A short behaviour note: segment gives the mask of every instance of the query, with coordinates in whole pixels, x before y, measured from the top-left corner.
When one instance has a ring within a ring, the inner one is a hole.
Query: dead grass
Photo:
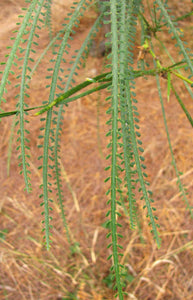
[[[41,179],[41,173],[38,169],[39,163],[37,159],[40,153],[37,147],[40,124],[38,118],[30,117],[31,139],[31,162],[33,194],[25,194],[23,178],[18,175],[19,171],[15,139],[13,149],[10,173],[7,177],[7,148],[12,120],[8,119],[1,122],[0,158],[1,168],[0,172],[1,184],[0,214],[1,220],[0,261],[1,265],[0,278],[0,299],[18,300],[23,299],[50,299],[109,300],[114,299],[110,289],[111,282],[108,278],[110,263],[106,260],[110,253],[107,249],[108,242],[106,238],[107,230],[100,225],[104,223],[107,210],[105,193],[108,187],[102,183],[107,175],[104,169],[107,163],[104,158],[108,153],[105,135],[108,129],[105,125],[107,118],[105,113],[107,105],[103,105],[103,95],[101,95],[100,118],[100,126],[99,130],[102,156],[97,141],[97,96],[93,95],[71,105],[66,110],[62,128],[63,136],[61,146],[61,154],[63,185],[66,214],[72,241],[79,243],[74,254],[70,251],[59,212],[58,204],[54,201],[53,224],[53,245],[50,252],[45,251],[43,244],[41,207],[39,198]],[[137,91],[141,118],[141,127],[147,168],[153,192],[161,229],[162,247],[158,250],[151,236],[144,211],[139,205],[140,224],[142,232],[130,230],[127,216],[122,212],[121,221],[123,225],[124,237],[121,243],[124,247],[122,262],[127,267],[131,282],[127,279],[126,291],[130,294],[127,299],[150,300],[186,300],[193,299],[193,271],[192,267],[193,257],[193,240],[192,221],[180,197],[176,183],[175,173],[172,167],[157,93],[153,81],[138,80],[139,87]],[[182,180],[187,187],[190,201],[192,201],[193,189],[193,182],[192,178],[193,166],[192,147],[193,149],[192,130],[175,99],[171,97],[170,102],[165,104],[172,142],[179,169],[183,172]],[[1,16],[2,24],[0,34],[2,35],[1,52],[2,58],[6,52],[6,45],[10,45],[8,37],[13,29],[15,22],[15,9],[24,1],[1,1]],[[44,59],[43,63],[39,68],[32,85],[30,97],[30,106],[47,98],[47,91],[43,90],[45,66],[49,64],[48,59]],[[86,77],[99,72],[102,67],[102,59],[88,57],[88,67],[80,71],[78,80],[82,81]],[[55,15],[62,21],[63,15],[62,9],[69,8],[67,1],[55,1]],[[72,43],[72,54],[86,34],[88,29],[83,24],[79,33]],[[5,107],[8,111],[13,107],[15,102],[13,90],[8,90],[8,102]],[[193,112],[192,102],[185,93],[182,86],[177,87],[184,91],[183,98],[189,110]],[[42,49],[47,42],[48,38],[46,32],[39,43]],[[9,29],[5,16],[9,10]],[[52,195],[55,200],[57,195]],[[182,26],[188,26],[182,22]]]

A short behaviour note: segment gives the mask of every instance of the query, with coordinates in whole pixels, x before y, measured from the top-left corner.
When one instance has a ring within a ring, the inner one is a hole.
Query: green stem
[[[80,98],[106,88],[111,84],[112,77],[110,72],[106,73],[104,73],[97,76],[93,78],[87,78],[87,80],[73,88],[62,94],[49,104],[38,106],[28,108],[24,109],[25,112],[37,109],[41,109],[36,114],[35,112],[35,116],[40,115],[52,108],[53,106],[61,104],[67,104]],[[135,78],[141,77],[149,75],[150,76],[154,76],[163,72],[167,72],[166,73],[170,72],[172,73],[179,78],[188,83],[192,85],[193,83],[192,81],[180,74],[173,71],[174,70],[171,71],[172,68],[180,68],[180,64],[184,63],[185,62],[181,62],[177,63],[165,68],[160,66],[162,65],[160,63],[157,59],[157,64],[158,68],[147,70],[140,71],[136,70],[132,72],[128,72],[128,76],[130,80],[131,80]],[[104,81],[104,84],[100,85],[82,93],[77,95],[78,96],[71,97],[69,97],[78,92],[84,88],[94,83],[103,83]],[[11,116],[16,114],[20,112],[16,109],[15,111],[11,111],[2,113],[0,114],[0,118]],[[153,51],[149,51],[155,59],[156,59],[155,53]]]
[[[192,81],[180,74],[173,71],[172,72],[173,74],[184,81],[186,81],[188,83],[192,85],[193,83],[193,81]]]

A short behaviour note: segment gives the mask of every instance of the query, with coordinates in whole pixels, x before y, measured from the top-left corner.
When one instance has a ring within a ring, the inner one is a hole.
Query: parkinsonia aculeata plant
[[[125,185],[127,189],[127,199],[129,210],[130,226],[134,230],[137,220],[137,211],[135,188],[139,190],[147,215],[152,234],[159,248],[160,246],[157,218],[145,168],[142,143],[140,135],[139,116],[137,108],[137,96],[135,92],[135,86],[139,77],[155,76],[156,80],[172,161],[178,180],[180,192],[191,215],[193,217],[192,209],[187,198],[187,192],[182,183],[173,152],[166,120],[160,81],[161,76],[167,81],[167,96],[169,101],[170,93],[173,93],[192,126],[193,124],[192,118],[175,87],[173,79],[182,80],[189,94],[193,98],[192,87],[193,61],[191,52],[182,39],[183,34],[177,22],[193,15],[192,11],[178,18],[172,15],[166,1],[157,0],[153,2],[138,0],[114,0],[104,1],[99,15],[82,44],[71,61],[71,69],[65,68],[65,57],[68,53],[70,42],[80,19],[93,3],[91,0],[81,0],[74,3],[71,14],[65,19],[61,29],[55,37],[53,37],[51,12],[52,0],[31,0],[27,9],[23,9],[25,13],[19,16],[22,20],[6,63],[2,62],[1,66],[5,64],[0,87],[0,101],[5,103],[6,83],[10,84],[9,73],[14,74],[12,66],[18,67],[19,73],[17,77],[16,94],[17,103],[14,111],[5,112],[1,109],[0,118],[15,115],[13,128],[20,127],[17,131],[19,158],[25,182],[27,192],[31,191],[28,149],[30,136],[25,124],[29,122],[28,117],[28,111],[35,110],[34,116],[41,115],[42,127],[40,136],[43,140],[43,155],[39,157],[43,174],[42,191],[41,197],[43,206],[45,241],[48,250],[50,246],[51,210],[51,202],[50,195],[52,188],[50,177],[54,174],[56,188],[62,216],[69,244],[73,245],[71,239],[65,217],[59,158],[60,142],[62,138],[61,127],[62,117],[65,118],[64,107],[84,96],[107,88],[111,95],[105,100],[109,102],[109,119],[107,123],[110,138],[107,170],[109,174],[106,181],[110,180],[110,188],[107,192],[109,209],[107,215],[109,232],[107,236],[110,241],[108,247],[112,249],[112,253],[108,259],[113,259],[112,271],[115,275],[116,281],[115,287],[120,299],[123,299],[124,291],[124,284],[122,278],[125,269],[119,262],[121,236],[118,232],[120,215],[118,207],[124,204],[120,200],[122,192],[121,187]],[[110,30],[107,34],[107,47],[112,49],[108,57],[108,71],[93,78],[88,78],[77,86],[75,82],[77,71],[83,62],[86,63],[86,59],[94,37],[103,21],[110,24]],[[29,83],[32,79],[34,72],[50,47],[53,51],[52,68],[48,68],[50,83],[45,87],[49,89],[49,99],[40,106],[31,107],[28,98]],[[30,54],[38,51],[38,37],[42,27],[48,27],[50,41],[47,47],[35,63]],[[167,30],[179,51],[180,60],[174,61],[162,39],[163,28]],[[154,50],[154,42],[159,44],[168,57],[169,65],[163,65],[159,56]],[[134,62],[133,55],[137,30],[141,35],[138,59]],[[152,63],[146,64],[146,55],[152,58]],[[50,145],[51,139],[55,143]],[[66,76],[61,75],[65,72]]]

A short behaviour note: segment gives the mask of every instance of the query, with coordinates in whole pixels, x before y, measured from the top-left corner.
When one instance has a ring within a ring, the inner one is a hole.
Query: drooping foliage
[[[73,3],[72,12],[65,20],[59,33],[53,38],[51,8],[52,10],[52,0],[29,0],[29,5],[22,22],[15,38],[3,72],[0,88],[0,101],[5,102],[6,84],[11,84],[9,80],[9,73],[15,74],[11,67],[18,68],[17,84],[15,88],[17,101],[15,111],[1,113],[0,118],[16,115],[16,122],[12,130],[17,127],[19,159],[27,191],[31,191],[29,163],[29,145],[30,133],[26,127],[28,121],[28,111],[38,109],[35,115],[42,115],[41,120],[42,124],[39,144],[42,154],[39,158],[41,163],[39,167],[42,171],[42,193],[40,194],[41,204],[43,208],[45,241],[48,250],[50,246],[51,213],[53,200],[51,196],[52,189],[56,187],[61,214],[66,231],[67,239],[71,247],[72,242],[65,216],[64,198],[62,188],[60,154],[60,144],[66,138],[62,136],[61,129],[62,119],[65,118],[65,110],[67,105],[83,96],[105,89],[111,93],[106,100],[109,105],[107,112],[109,119],[107,123],[109,130],[107,137],[111,139],[108,145],[109,153],[107,157],[109,165],[106,169],[109,175],[105,181],[110,181],[110,187],[107,193],[109,210],[107,214],[109,232],[107,236],[110,240],[108,248],[112,248],[112,254],[107,258],[113,261],[111,270],[116,279],[115,288],[119,294],[119,299],[123,299],[124,289],[124,283],[122,279],[125,269],[120,263],[121,250],[120,217],[119,205],[128,208],[131,229],[135,229],[137,223],[137,206],[141,203],[146,212],[151,231],[159,248],[161,243],[158,231],[158,223],[146,170],[143,145],[140,130],[140,118],[137,106],[137,96],[135,89],[138,77],[156,76],[157,87],[163,114],[164,123],[170,150],[180,192],[193,218],[192,208],[189,203],[186,190],[181,181],[174,155],[166,119],[160,82],[160,77],[167,79],[167,95],[169,100],[172,91],[191,125],[193,125],[192,117],[185,106],[172,81],[173,77],[183,81],[192,99],[193,95],[191,88],[193,84],[192,77],[193,71],[192,54],[183,41],[181,31],[178,27],[178,21],[190,16],[192,12],[178,18],[172,16],[166,1],[157,0],[145,6],[145,1],[139,0],[117,0],[101,1],[103,5],[99,15],[82,44],[71,59],[71,68],[65,68],[66,64],[65,56],[69,54],[70,42],[75,34],[80,20],[93,2],[89,0],[81,0]],[[107,49],[111,48],[107,63],[108,71],[93,78],[88,78],[82,83],[76,86],[76,77],[81,66],[86,60],[92,40],[103,21],[110,26],[107,35]],[[40,106],[29,107],[30,100],[27,91],[34,72],[38,65],[51,46],[55,58],[51,59],[47,78],[49,82],[46,86],[49,90],[49,99]],[[175,62],[158,34],[166,27],[179,50],[179,54],[183,56],[180,61]],[[41,55],[38,61],[34,62],[33,55],[38,48],[38,39],[42,26],[48,28],[50,39],[49,45]],[[153,47],[155,39],[159,43],[171,61],[170,66],[163,66]],[[141,35],[138,60],[133,60],[137,37],[137,30]],[[146,63],[145,58],[147,54],[152,58],[152,65]],[[121,200],[124,188],[127,190],[124,202]],[[17,60],[22,60],[22,67],[18,67]],[[139,197],[140,203],[136,203]],[[185,75],[180,70],[185,71]]]

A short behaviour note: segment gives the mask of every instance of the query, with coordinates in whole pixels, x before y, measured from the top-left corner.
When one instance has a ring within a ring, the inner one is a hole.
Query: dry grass
[[[2,120],[1,125],[0,156],[1,169],[0,173],[1,185],[0,216],[1,220],[0,261],[0,299],[38,299],[45,300],[49,299],[110,300],[115,298],[109,288],[111,283],[108,279],[110,263],[106,261],[110,252],[106,249],[108,242],[105,237],[107,230],[100,225],[104,223],[107,210],[105,193],[108,187],[103,182],[107,175],[104,169],[107,163],[104,158],[108,153],[105,135],[108,129],[105,125],[107,118],[105,113],[106,107],[102,103],[105,95],[101,95],[100,118],[100,128],[98,133],[97,125],[97,96],[93,95],[71,105],[66,111],[62,128],[63,136],[61,146],[61,154],[63,185],[63,190],[65,194],[65,207],[72,240],[80,244],[73,255],[70,250],[59,214],[58,204],[54,202],[52,247],[49,253],[44,249],[41,230],[42,226],[42,219],[39,195],[40,193],[41,173],[38,169],[39,163],[37,159],[39,152],[36,138],[39,134],[40,125],[36,118],[30,117],[31,139],[31,156],[30,163],[33,176],[32,180],[33,192],[29,195],[24,192],[23,178],[17,175],[19,171],[15,139],[13,149],[10,173],[7,177],[7,147],[12,119]],[[138,80],[139,87],[137,91],[141,118],[141,127],[147,167],[154,194],[155,204],[161,228],[162,247],[158,250],[152,239],[144,212],[139,205],[140,223],[142,232],[130,230],[127,216],[122,212],[121,221],[123,225],[124,237],[121,243],[124,247],[122,262],[127,266],[130,276],[127,280],[126,290],[129,294],[127,299],[148,300],[188,300],[193,299],[193,240],[192,221],[179,195],[175,174],[172,165],[161,114],[161,110],[154,81]],[[170,102],[165,104],[175,156],[177,160],[179,169],[183,172],[182,179],[188,190],[191,203],[193,194],[193,161],[192,152],[193,144],[191,128],[175,99],[171,97]],[[6,45],[10,45],[8,37],[13,29],[15,22],[15,8],[24,1],[1,1],[1,14],[2,24],[0,33],[2,37],[1,50],[2,58],[6,52]],[[47,91],[41,90],[44,86],[44,80],[42,75],[49,62],[45,59],[39,69],[31,86],[30,106],[47,98]],[[88,57],[88,67],[80,71],[79,80],[82,81],[86,77],[99,72],[102,67],[102,59]],[[86,34],[88,29],[83,22],[79,33],[72,43],[72,53]],[[187,107],[193,113],[193,106],[182,86],[178,86]],[[8,90],[8,102],[4,108],[10,110],[14,105],[13,90]],[[58,7],[68,8],[68,3],[64,6],[62,1],[55,1],[56,11],[60,21],[63,16],[59,12]],[[45,32],[40,43],[40,47],[44,48],[48,38]],[[96,140],[99,132],[101,139],[100,146]],[[4,16],[9,10],[9,23]],[[187,24],[182,22],[182,26],[187,28]],[[64,298],[71,293],[71,298]]]

